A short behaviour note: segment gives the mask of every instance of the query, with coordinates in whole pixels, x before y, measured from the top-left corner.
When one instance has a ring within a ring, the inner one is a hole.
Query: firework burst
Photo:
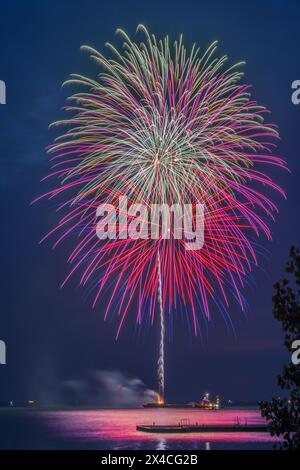
[[[124,42],[121,53],[109,43],[111,59],[90,47],[82,46],[102,70],[97,80],[75,74],[65,83],[78,85],[82,90],[69,98],[70,104],[65,109],[71,116],[54,124],[68,129],[49,148],[53,165],[50,177],[58,184],[44,196],[57,200],[62,218],[46,237],[56,236],[54,246],[71,236],[77,241],[68,258],[71,268],[64,285],[76,271],[80,271],[80,284],[89,285],[93,293],[95,306],[100,297],[102,306],[106,300],[105,319],[110,311],[119,317],[118,335],[131,303],[135,302],[138,324],[145,316],[153,320],[159,285],[157,262],[159,256],[162,282],[161,297],[164,313],[183,308],[197,335],[201,318],[210,319],[211,304],[215,304],[229,322],[226,312],[232,294],[244,310],[245,302],[242,293],[246,277],[257,262],[255,238],[262,234],[271,239],[268,222],[278,210],[268,194],[273,190],[284,193],[268,174],[269,165],[285,168],[285,162],[273,153],[278,134],[274,125],[265,122],[266,109],[251,98],[248,85],[241,82],[240,63],[227,68],[226,57],[215,57],[217,44],[213,43],[201,56],[195,44],[188,53],[181,38],[170,47],[168,36],[159,41],[142,26],[138,26],[145,42],[135,43],[121,30],[117,30]],[[125,195],[131,203],[153,204],[200,203],[205,205],[205,243],[201,250],[187,251],[183,240],[116,239],[102,241],[96,237],[96,208],[103,203],[117,204],[120,195]]]

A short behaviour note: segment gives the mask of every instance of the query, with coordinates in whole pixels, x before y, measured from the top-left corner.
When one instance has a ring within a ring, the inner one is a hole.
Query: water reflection
[[[167,448],[167,441],[164,439],[160,439],[157,444],[156,450],[166,450]]]
[[[258,409],[225,409],[217,411],[199,410],[162,409],[158,410],[152,409],[139,409],[137,410],[102,410],[49,412],[44,414],[43,418],[46,424],[56,435],[65,440],[84,442],[89,446],[96,444],[109,449],[112,445],[116,448],[141,448],[162,450],[179,448],[186,449],[200,449],[211,450],[213,442],[213,448],[266,448],[271,448],[274,441],[268,433],[242,432],[228,433],[224,432],[218,433],[214,432],[202,433],[174,434],[170,433],[164,434],[143,433],[136,430],[136,424],[178,424],[178,422],[187,421],[191,423],[206,424],[232,424],[237,422],[253,424],[260,424],[264,422]]]

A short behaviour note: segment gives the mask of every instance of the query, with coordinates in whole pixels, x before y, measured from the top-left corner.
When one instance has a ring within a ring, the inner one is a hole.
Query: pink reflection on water
[[[115,441],[145,441],[149,440],[166,441],[229,442],[272,442],[276,440],[267,433],[241,432],[229,433],[217,433],[157,434],[140,432],[136,430],[136,424],[177,424],[183,419],[189,419],[191,424],[206,424],[231,425],[235,423],[238,416],[240,424],[263,424],[264,420],[257,409],[227,409],[215,411],[199,410],[137,409],[139,410],[87,410],[57,411],[45,413],[47,423],[58,435],[68,439]]]

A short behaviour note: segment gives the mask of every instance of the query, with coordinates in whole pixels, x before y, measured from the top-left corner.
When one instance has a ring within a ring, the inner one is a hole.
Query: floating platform
[[[157,425],[154,424],[150,425],[137,425],[136,428],[137,431],[152,433],[199,433],[218,432],[222,433],[247,432],[268,432],[267,425],[261,424],[244,424],[222,425],[201,425],[197,424],[183,425]]]

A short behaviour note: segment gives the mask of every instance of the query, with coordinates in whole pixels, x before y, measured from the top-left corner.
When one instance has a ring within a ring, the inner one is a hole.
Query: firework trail
[[[271,240],[270,222],[278,210],[270,195],[273,190],[285,194],[269,175],[269,167],[286,168],[284,161],[273,152],[278,133],[274,125],[264,121],[268,111],[251,98],[249,85],[241,83],[240,64],[226,67],[226,56],[216,57],[216,42],[201,55],[195,44],[188,53],[181,37],[170,46],[168,36],[159,40],[142,26],[138,26],[145,40],[140,43],[133,42],[124,31],[118,30],[124,42],[121,52],[111,45],[107,45],[114,57],[108,58],[91,47],[83,46],[102,71],[97,79],[74,74],[66,83],[81,87],[79,92],[71,96],[65,109],[69,117],[53,125],[67,128],[48,149],[53,166],[48,178],[58,183],[43,196],[57,204],[57,211],[63,215],[58,223],[43,239],[55,236],[54,247],[67,239],[74,245],[67,260],[71,267],[62,285],[78,272],[80,285],[88,286],[96,304],[101,298],[101,307],[107,301],[104,317],[116,315],[118,322],[118,335],[131,305],[136,305],[138,325],[144,320],[153,322],[158,293],[160,300],[160,316],[180,311],[185,313],[195,334],[201,330],[201,322],[209,319],[212,311],[219,311],[227,324],[231,324],[228,308],[232,300],[236,300],[244,311],[245,301],[242,291],[253,266],[257,264],[257,238],[262,235]],[[99,240],[96,235],[96,209],[101,204],[108,203],[116,206],[120,197],[125,195],[130,203],[153,204],[200,203],[205,205],[205,243],[201,250],[187,251],[184,240],[168,239],[131,239]],[[158,261],[161,275],[157,276]]]
[[[158,368],[159,400],[163,402],[165,401],[165,383],[164,360],[164,348],[165,328],[165,324],[163,307],[162,300],[162,285],[161,268],[160,253],[158,252],[157,256],[158,278],[158,298],[160,313],[160,340],[159,351]]]

